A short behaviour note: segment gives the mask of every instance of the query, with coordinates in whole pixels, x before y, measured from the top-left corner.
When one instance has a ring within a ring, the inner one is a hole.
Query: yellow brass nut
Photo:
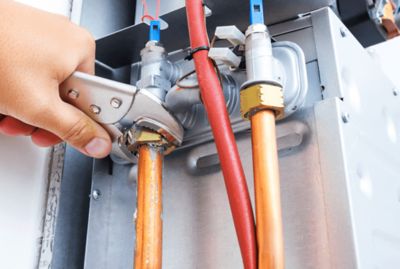
[[[131,130],[128,134],[127,141],[127,149],[132,152],[138,152],[139,148],[143,145],[147,144],[162,149],[164,155],[167,155],[174,151],[175,147],[174,145],[167,141],[165,137],[161,134],[149,129],[145,128],[136,128]]]
[[[284,117],[284,99],[282,89],[281,87],[273,85],[262,84],[258,84],[249,87],[245,89],[240,92],[241,104],[241,114],[244,119],[249,119],[252,113],[261,110],[269,109],[274,111],[277,119],[280,119]]]
[[[132,131],[128,133],[128,144],[127,148],[132,152],[137,152],[140,146],[146,144],[162,145],[166,144],[165,141],[162,136],[158,133],[148,129],[144,128],[140,128],[138,129],[132,129]]]
[[[144,130],[143,130],[136,133],[136,137],[135,140],[140,143],[149,143],[162,142],[162,136],[158,133],[150,131]]]

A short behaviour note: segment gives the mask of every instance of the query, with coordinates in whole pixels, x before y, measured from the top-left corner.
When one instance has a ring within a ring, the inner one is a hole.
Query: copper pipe
[[[284,269],[284,249],[281,208],[279,170],[276,135],[275,118],[274,112],[269,110],[263,110],[254,114],[251,118],[253,159],[254,178],[255,186],[256,214],[256,226],[258,249],[258,268],[267,269]]]
[[[136,241],[135,254],[134,269],[161,269],[162,261],[162,161],[163,157],[159,149],[148,145],[144,145],[139,148],[138,175],[138,186],[136,230]]]

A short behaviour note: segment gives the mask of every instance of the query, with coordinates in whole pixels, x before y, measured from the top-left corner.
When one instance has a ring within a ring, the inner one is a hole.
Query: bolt
[[[101,108],[95,105],[91,105],[90,107],[90,111],[94,114],[100,114],[101,110]]]
[[[342,119],[344,123],[348,123],[350,119],[350,114],[346,112],[342,113]]]
[[[112,98],[110,103],[112,107],[117,109],[120,108],[121,104],[122,106],[122,101],[120,99],[116,98]]]
[[[70,89],[68,92],[68,96],[72,99],[77,99],[79,96],[79,91],[78,91],[74,89]]]
[[[342,37],[346,37],[347,36],[347,32],[346,28],[342,27],[341,26],[340,31]]]
[[[393,95],[396,96],[400,95],[400,90],[398,88],[394,88],[393,91]]]
[[[97,201],[97,199],[98,201],[101,195],[101,192],[99,190],[95,189],[94,191],[93,189],[92,195],[91,195],[93,199]]]

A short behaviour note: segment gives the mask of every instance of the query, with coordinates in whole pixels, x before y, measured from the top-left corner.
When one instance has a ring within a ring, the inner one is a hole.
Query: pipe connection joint
[[[164,155],[171,153],[175,148],[175,146],[166,140],[161,134],[157,132],[147,128],[134,126],[131,129],[124,133],[124,138],[122,138],[125,142],[129,151],[136,154],[139,150],[142,145],[149,145],[160,150]]]
[[[274,111],[277,119],[282,119],[285,114],[285,110],[283,88],[280,82],[275,79],[274,70],[274,62],[276,61],[273,55],[271,40],[267,27],[263,24],[253,24],[247,29],[246,33],[245,54],[246,58],[247,80],[243,85],[240,93],[241,101],[241,114],[244,119],[250,119],[251,116],[258,111],[267,109]]]
[[[284,109],[285,109],[284,102],[284,98],[283,94],[282,87],[276,85],[264,84],[257,84],[244,89],[240,91],[241,105],[241,114],[243,118],[249,120],[253,114],[261,110],[271,110],[275,112],[276,119],[281,119],[285,116]]]
[[[161,100],[164,101],[166,94],[171,87],[174,81],[178,78],[180,74],[180,70],[173,64],[167,60],[167,55],[165,50],[163,46],[159,42],[155,41],[149,41],[146,45],[141,51],[141,72],[140,79],[137,83],[138,88],[144,88],[149,91],[156,96]]]

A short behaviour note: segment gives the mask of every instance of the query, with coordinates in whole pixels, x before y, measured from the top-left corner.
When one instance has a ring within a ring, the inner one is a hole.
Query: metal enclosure
[[[399,81],[389,79],[387,72],[378,62],[385,66],[389,64],[390,57],[379,56],[381,52],[380,46],[365,50],[330,8],[326,7],[296,18],[275,24],[269,28],[275,40],[294,42],[302,48],[306,57],[309,88],[305,107],[277,125],[286,258],[286,268],[394,269],[400,267],[400,216],[399,212],[400,192],[400,160],[397,155],[400,149],[400,92],[395,88],[400,86]],[[240,269],[242,264],[214,143],[203,144],[173,153],[165,159],[163,183],[164,205],[163,269],[195,268],[219,269],[223,268]],[[132,268],[135,233],[134,218],[136,199],[136,175],[135,167],[114,164],[108,159],[96,161],[93,168],[91,194],[84,258],[84,268]],[[253,192],[250,134],[247,130],[236,135],[251,194]],[[70,268],[68,260],[59,264],[54,268]],[[398,40],[385,50],[394,51],[400,44]],[[105,44],[113,44],[119,37]],[[321,6],[333,4],[329,1]],[[72,173],[66,169],[65,175]],[[120,72],[112,69],[113,74]]]

